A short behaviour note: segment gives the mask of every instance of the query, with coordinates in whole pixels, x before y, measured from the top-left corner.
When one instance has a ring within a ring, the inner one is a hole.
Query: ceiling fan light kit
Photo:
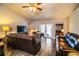
[[[29,8],[31,12],[35,12],[36,10],[37,9],[33,7],[29,7]]]
[[[41,11],[43,9],[38,6],[42,3],[28,3],[28,5],[26,6],[22,6],[22,8],[30,8],[28,9],[32,12],[35,12],[37,10]]]

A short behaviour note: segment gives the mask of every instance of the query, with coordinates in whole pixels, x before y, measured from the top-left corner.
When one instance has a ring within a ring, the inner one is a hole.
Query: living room
[[[73,33],[78,36],[79,32],[78,34],[78,25],[79,19],[78,21],[79,15],[78,17],[79,13],[79,4],[77,3],[57,3],[59,4],[55,3],[56,4],[52,3],[10,3],[12,4],[6,3],[1,3],[0,6],[0,37],[1,41],[3,40],[5,41],[1,44],[4,45],[4,49],[3,47],[4,56],[12,56],[12,54],[15,56],[22,56],[20,55],[25,56],[31,55],[46,56],[56,56],[56,52],[58,56],[59,55],[63,52],[58,53],[61,49],[59,51],[57,50],[58,51],[55,50],[57,46],[56,39],[55,41],[56,37],[56,36],[59,32],[55,31],[59,29],[59,31],[63,32],[64,35],[68,33],[68,32]],[[40,38],[38,34],[42,34],[42,37],[44,38]],[[4,50],[6,50],[7,47],[9,51],[5,51]],[[79,55],[77,51],[77,54],[74,55]],[[38,32],[39,33],[34,33],[34,32]],[[8,42],[6,41],[7,39],[8,41]],[[60,47],[62,45],[61,43]],[[37,36],[39,37],[34,37]],[[65,43],[67,44],[66,41]],[[78,41],[77,39],[76,41]],[[34,8],[31,8],[32,7]],[[35,40],[36,39],[38,40]]]

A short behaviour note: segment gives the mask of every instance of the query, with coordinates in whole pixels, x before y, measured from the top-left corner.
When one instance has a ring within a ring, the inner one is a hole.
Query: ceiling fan
[[[42,3],[28,3],[28,5],[24,6],[21,7],[24,8],[28,8],[33,12],[37,10],[41,11],[43,9],[38,6]]]

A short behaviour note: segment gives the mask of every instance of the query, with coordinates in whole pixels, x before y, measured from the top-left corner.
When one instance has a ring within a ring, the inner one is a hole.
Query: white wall
[[[79,6],[72,14],[70,17],[70,21],[69,25],[70,23],[69,28],[69,32],[70,32],[74,33],[79,34]]]
[[[49,19],[51,20],[47,20],[35,21],[30,24],[30,27],[33,27],[39,29],[38,25],[39,27],[39,24],[47,24],[45,23],[49,24],[52,24],[52,38],[55,38],[55,24],[63,23],[64,25],[64,32],[67,33],[68,31],[68,19]]]
[[[27,26],[28,21],[27,20],[27,19],[23,17],[18,14],[17,14],[6,7],[2,5],[0,5],[0,32],[2,32],[1,27],[2,29],[2,25],[8,25],[12,28],[12,32],[16,32],[16,26],[18,25],[22,25]]]

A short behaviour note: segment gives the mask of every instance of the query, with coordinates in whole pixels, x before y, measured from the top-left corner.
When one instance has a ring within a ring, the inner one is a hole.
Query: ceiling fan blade
[[[35,4],[36,3],[29,3],[29,6],[33,7]]]
[[[43,4],[41,3],[37,3],[37,5]]]
[[[28,6],[22,6],[22,8],[26,8],[30,6]]]
[[[36,7],[37,9],[41,11],[43,9]]]

